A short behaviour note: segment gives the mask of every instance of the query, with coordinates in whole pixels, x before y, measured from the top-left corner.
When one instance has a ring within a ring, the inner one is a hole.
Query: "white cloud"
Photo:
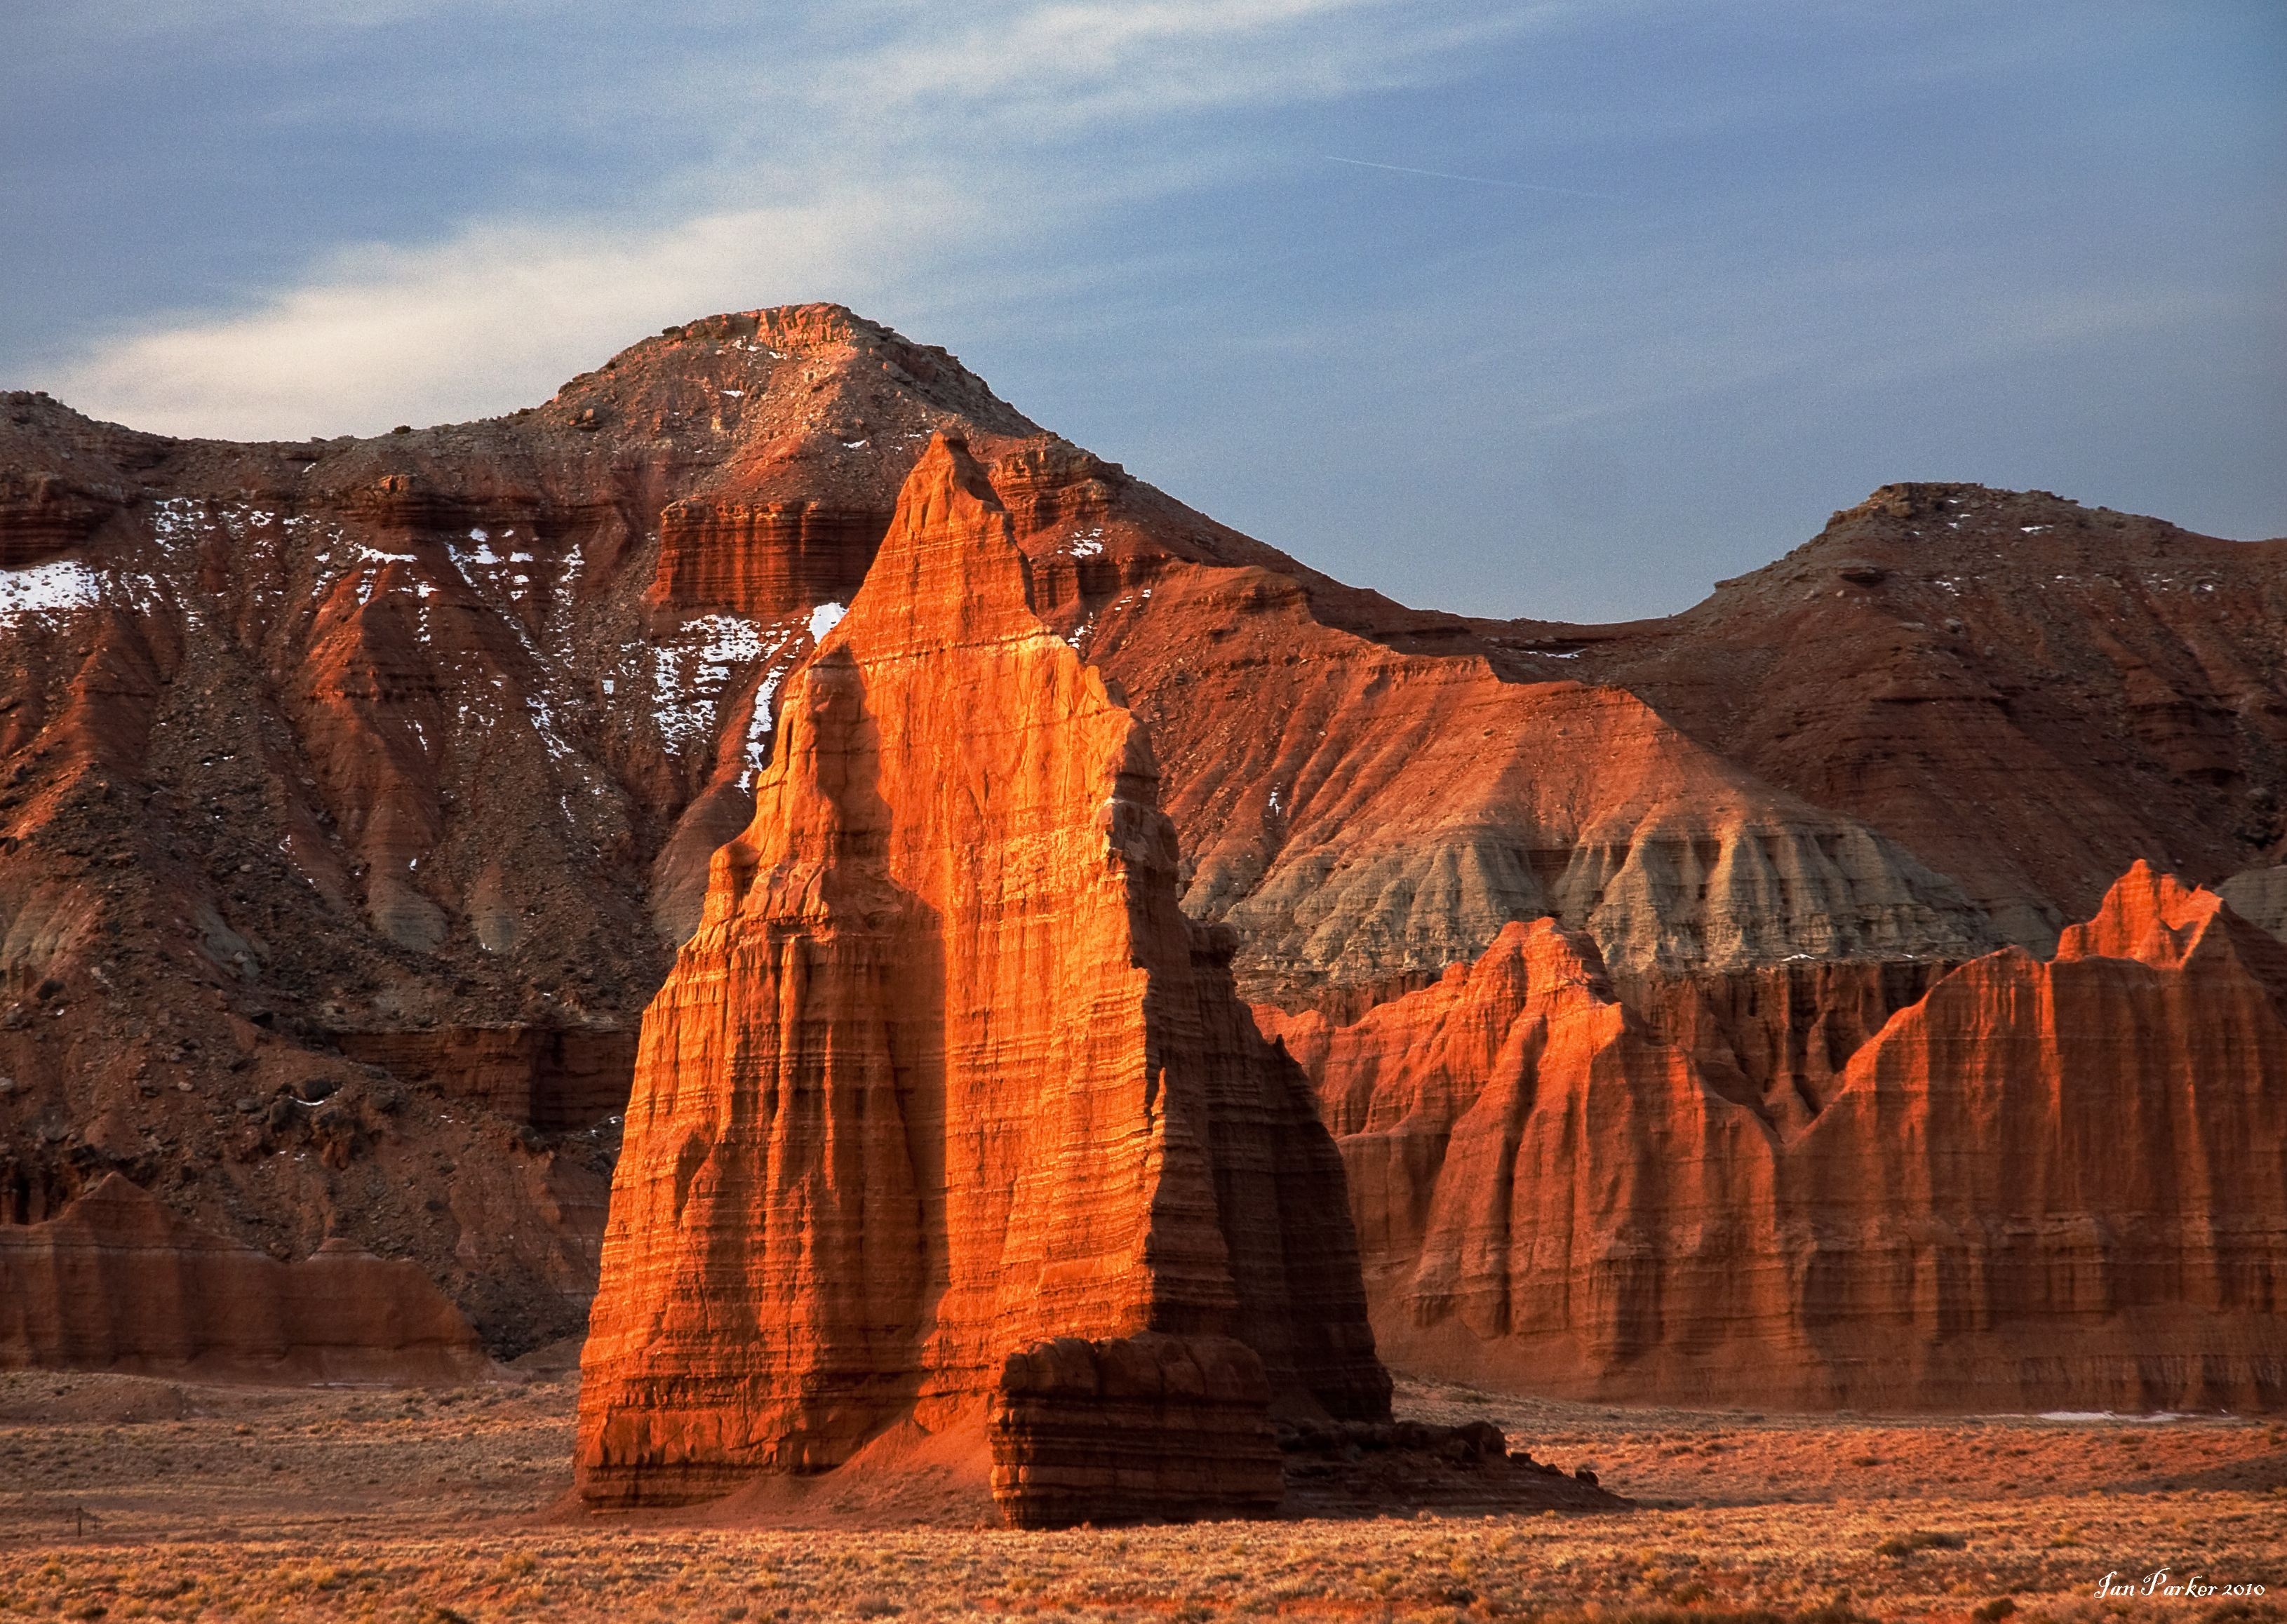
[[[162,432],[293,439],[316,432],[376,432],[399,421],[423,424],[497,412],[546,398],[563,379],[666,322],[708,312],[821,297],[877,284],[933,232],[946,229],[955,211],[944,203],[846,191],[807,205],[717,213],[649,233],[561,226],[480,226],[438,246],[415,250],[372,248],[339,252],[306,281],[243,313],[170,322],[105,345],[66,369],[56,392],[92,413]]]
[[[938,4],[888,0],[812,19],[727,58],[679,61],[653,90],[674,99],[681,125],[713,135],[655,195],[689,199],[680,218],[471,220],[425,245],[337,248],[233,311],[178,313],[65,359],[44,381],[90,412],[161,432],[248,438],[365,431],[496,412],[545,398],[561,380],[661,324],[719,310],[820,297],[904,316],[949,297],[958,277],[989,278],[996,293],[1029,273],[1060,274],[1054,247],[1122,198],[1192,185],[1228,160],[1199,142],[1135,140],[1132,159],[1077,196],[1041,191],[1033,160],[1056,144],[1164,125],[1208,108],[1277,107],[1456,70],[1470,41],[1563,18],[1568,6],[1520,6],[1489,22],[1468,7],[1375,0],[1153,0],[1126,5],[1046,0],[949,12]],[[260,16],[274,0],[203,0],[199,11],[241,21]],[[439,7],[431,0],[395,0],[380,13],[396,20]],[[493,0],[496,11],[572,11],[541,0]],[[316,19],[344,24],[356,8],[328,7]]]
[[[1410,82],[1457,45],[1492,29],[1514,30],[1539,8],[1522,7],[1495,23],[1437,8],[1396,9],[1386,0],[1159,0],[1129,4],[1060,3],[1027,5],[974,20],[949,35],[920,29],[878,51],[843,82],[851,107],[885,111],[951,104],[1035,127],[1069,126],[1207,107],[1349,93],[1363,88]]]

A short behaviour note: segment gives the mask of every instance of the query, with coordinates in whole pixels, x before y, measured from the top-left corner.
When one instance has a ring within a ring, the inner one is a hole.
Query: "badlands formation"
[[[1322,576],[1032,424],[947,354],[820,305],[705,319],[642,342],[535,408],[483,422],[305,443],[176,440],[88,420],[40,394],[0,397],[0,1291],[39,1301],[67,1245],[109,1258],[86,1302],[0,1321],[0,1363],[185,1363],[235,1352],[181,1305],[267,1292],[278,1305],[253,1361],[322,1366],[290,1282],[325,1261],[429,1283],[359,1333],[375,1367],[569,1346],[590,1325],[583,1480],[605,1502],[688,1498],[761,1468],[811,1469],[937,1437],[985,1449],[1008,1488],[1099,1458],[1106,1425],[1160,1439],[1128,1464],[1142,1493],[1189,1428],[1205,1504],[1266,1495],[1262,1427],[1377,1415],[1383,1359],[1527,1391],[1870,1407],[2280,1404],[2287,1204],[2276,938],[2287,926],[2287,543],[2235,543],[2030,492],[1887,486],[1791,553],[1669,619],[1599,628],[1413,610]]]
[[[1503,1388],[1653,1402],[1962,1411],[2271,1409],[2287,1394],[2287,950],[2206,891],[2190,891],[2139,863],[2046,962],[2012,946],[1956,968],[1856,1051],[1815,1098],[1782,1120],[1618,1002],[1591,943],[1544,920],[1508,925],[1482,959],[1341,1026],[1315,1013],[1263,1018],[1316,1079],[1348,1165],[1382,1353],[1401,1366]]]

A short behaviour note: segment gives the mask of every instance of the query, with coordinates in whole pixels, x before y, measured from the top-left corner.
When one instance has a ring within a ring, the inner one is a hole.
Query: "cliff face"
[[[464,1382],[482,1378],[493,1369],[473,1329],[415,1264],[382,1260],[343,1241],[329,1241],[307,1259],[285,1264],[182,1222],[122,1176],[112,1174],[43,1223],[0,1226],[0,1367],[89,1367],[209,1379],[327,1382]]]
[[[2040,955],[2137,859],[2222,890],[2249,919],[2287,930],[2287,701],[2279,543],[2233,543],[2036,494],[1935,485],[1885,487],[1795,551],[1667,620],[1594,628],[1414,611],[1330,580],[1032,424],[950,356],[830,305],[712,316],[640,342],[526,412],[360,440],[244,444],[171,440],[88,421],[41,395],[0,396],[0,1225],[44,1219],[115,1171],[196,1225],[283,1260],[334,1237],[416,1263],[505,1355],[584,1326],[639,1017],[706,907],[712,854],[750,826],[792,680],[867,576],[908,477],[938,430],[966,439],[1025,560],[1030,608],[1150,731],[1183,913],[1216,931],[1188,939],[1193,980],[1341,1023],[1484,955],[1508,925],[1542,916],[1581,936],[1664,1077],[1677,1049],[1707,1090],[1791,1139],[1826,1113],[1862,1048],[1948,973],[2009,941]],[[1240,1065],[1246,1044],[1210,998],[1199,1041]]]
[[[1026,1450],[1072,1451],[1073,1429],[1109,1425],[1025,1348],[1061,1337],[1099,1345],[1082,1363],[1204,1369],[1225,1419],[1254,1406],[1247,1437],[1267,1437],[1268,1405],[1364,1417],[1386,1413],[1389,1391],[1367,1334],[1337,1161],[1299,1078],[1249,1029],[1228,985],[1228,950],[1176,907],[1175,834],[1155,803],[1157,772],[1142,731],[1094,672],[1035,617],[1006,510],[963,444],[939,439],[908,478],[879,555],[849,612],[787,686],[779,749],[757,784],[752,826],[715,856],[703,918],[646,1017],[582,1377],[581,1489],[598,1503],[672,1501],[717,1493],[759,1470],[832,1468],[893,1424],[980,1438],[995,1393],[996,1485],[1028,1517],[1072,1486]],[[1121,1423],[1172,1470],[1160,1504],[1205,1503],[1276,1491],[1277,1457],[1252,1446],[1224,1464],[1246,1481],[1213,1488],[1182,1467],[1199,1414],[1168,1420],[1160,1440],[1132,1406]]]
[[[307,1255],[329,1232],[416,1260],[509,1354],[582,1326],[638,1016],[698,913],[711,851],[746,823],[781,679],[863,577],[902,479],[938,423],[998,447],[1045,437],[948,358],[830,307],[803,307],[701,322],[649,339],[530,412],[369,439],[247,445],[166,440],[83,419],[42,396],[8,395],[0,424],[0,1215],[53,1208],[115,1169],[202,1226],[278,1256]],[[309,1156],[305,1096],[389,1101]]]
[[[1314,1078],[1348,1167],[1379,1335],[1401,1366],[1588,1397],[1911,1408],[2273,1407],[2287,1398],[2287,953],[2220,903],[2138,866],[2046,963],[2009,948],[1955,969],[1855,1052],[1808,1121],[1781,1122],[1724,1095],[1684,1050],[1658,1042],[1612,999],[1586,945],[1546,923],[1509,927],[1478,963],[1341,1027],[1318,1015],[1260,1014]]]

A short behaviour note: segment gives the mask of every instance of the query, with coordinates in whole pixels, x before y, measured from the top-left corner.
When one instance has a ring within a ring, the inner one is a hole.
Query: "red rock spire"
[[[1280,1058],[1244,1030],[1219,962],[1175,907],[1175,844],[1142,730],[1092,670],[1034,617],[1005,511],[961,441],[938,437],[912,473],[865,588],[787,693],[779,754],[758,784],[753,826],[716,857],[703,923],[647,1015],[585,1367],[582,1489],[599,1502],[677,1500],[719,1491],[757,1470],[832,1467],[892,1424],[980,1436],[995,1399],[1011,1514],[1039,1521],[1026,1440],[1088,1433],[1074,1370],[1141,1369],[1192,1406],[1171,1420],[1159,1511],[1277,1500],[1266,1403],[1368,1414],[1385,1408],[1331,1147]],[[1056,1337],[1094,1344],[1087,1356],[1010,1358]]]

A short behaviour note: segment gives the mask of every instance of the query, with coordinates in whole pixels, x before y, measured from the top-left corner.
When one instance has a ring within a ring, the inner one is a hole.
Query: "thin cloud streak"
[[[1629,200],[1619,194],[1492,178],[1470,176],[1326,154],[1327,161],[1352,166],[1452,181],[1602,201],[1625,202]]]

